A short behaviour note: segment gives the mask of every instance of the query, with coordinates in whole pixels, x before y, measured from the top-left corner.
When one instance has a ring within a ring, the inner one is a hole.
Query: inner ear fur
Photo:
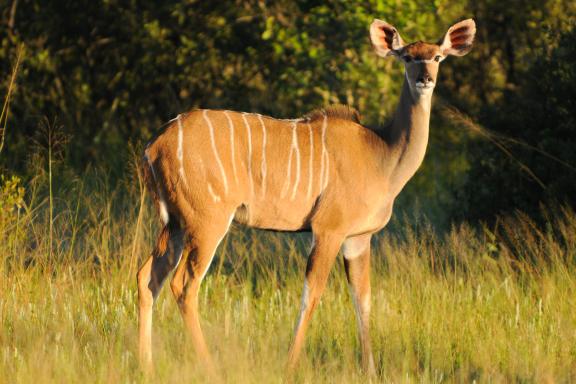
[[[445,35],[440,42],[441,53],[446,56],[449,55],[462,56],[466,54],[471,50],[476,31],[476,26],[473,19],[466,19],[455,24],[450,27]]]
[[[375,19],[370,26],[370,38],[376,52],[379,56],[384,57],[392,55],[396,55],[396,51],[400,49],[405,45],[397,29],[392,25],[378,19]]]

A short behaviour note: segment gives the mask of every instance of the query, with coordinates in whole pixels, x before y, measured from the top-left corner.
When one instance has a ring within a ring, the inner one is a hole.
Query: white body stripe
[[[313,163],[314,155],[313,134],[312,128],[309,123],[307,126],[309,131],[310,147],[309,168],[309,174],[308,187],[306,197],[308,199],[310,199],[312,190],[313,174]]]
[[[245,124],[247,133],[248,141],[248,153],[247,164],[250,187],[250,192],[252,197],[254,194],[254,185],[252,173],[252,148],[251,133],[251,129],[246,117],[246,113],[242,113],[242,117]]]
[[[291,197],[291,200],[294,200],[300,180],[301,160],[300,156],[300,152],[298,144],[297,127],[297,123],[293,121],[293,147],[295,151],[296,155],[296,177]]]
[[[322,141],[321,163],[320,182],[320,191],[322,192],[326,186],[328,182],[329,166],[329,162],[328,153],[326,147],[326,139],[327,119],[327,115],[324,111],[324,117],[322,127],[322,135],[321,133]]]
[[[261,166],[262,182],[261,197],[264,198],[266,193],[266,181],[267,171],[266,154],[267,134],[265,125],[263,120],[262,115],[258,114],[258,117],[262,127],[262,132],[263,136],[262,143],[262,157]]]
[[[178,171],[181,178],[184,183],[185,186],[188,187],[186,176],[184,172],[183,159],[183,128],[181,119],[181,115],[179,114],[176,119],[177,119],[178,127],[178,140],[177,157],[179,161],[179,169]]]
[[[221,200],[220,196],[216,193],[215,192],[210,183],[208,183],[208,187],[207,187],[210,194],[214,202],[220,202]]]
[[[293,129],[292,140],[289,155],[287,166],[287,172],[286,177],[281,193],[281,198],[284,198],[286,195],[290,186],[291,179],[292,165],[292,161],[293,155],[295,151],[294,136],[295,124],[293,121]]]
[[[214,154],[221,173],[224,190],[224,195],[227,195],[228,191],[228,184],[226,174],[222,163],[217,150],[215,141],[213,125],[207,114],[208,110],[203,110],[203,116],[209,128],[211,143]]]
[[[285,197],[288,190],[291,177],[291,169],[292,157],[293,153],[292,148],[290,150],[289,157],[287,165],[287,173],[285,182],[281,192],[281,198]]]
[[[228,121],[229,128],[230,134],[231,158],[233,171],[233,173],[236,185],[238,185],[238,179],[236,166],[235,159],[235,152],[234,131],[234,125],[232,120],[228,114],[227,111],[223,111],[223,112],[226,117]]]
[[[175,117],[169,120],[168,122],[164,123],[165,124],[171,123],[171,122],[175,121],[180,118],[181,114],[180,114]]]

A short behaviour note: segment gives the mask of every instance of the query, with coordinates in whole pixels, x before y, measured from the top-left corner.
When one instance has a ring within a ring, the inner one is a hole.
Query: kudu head
[[[370,37],[376,52],[380,57],[394,56],[404,63],[406,77],[412,96],[418,98],[423,95],[431,95],[436,84],[439,65],[448,55],[462,56],[468,53],[471,49],[476,30],[475,23],[472,19],[463,20],[450,27],[444,36],[436,43],[428,43],[420,41],[406,45],[395,27],[381,20],[375,19],[370,26]]]

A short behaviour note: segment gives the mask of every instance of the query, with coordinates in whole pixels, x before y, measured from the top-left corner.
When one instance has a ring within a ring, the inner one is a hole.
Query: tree
[[[492,106],[486,111],[484,124],[497,132],[519,139],[529,146],[510,143],[514,158],[485,142],[477,143],[473,149],[472,166],[463,195],[467,217],[489,219],[497,213],[505,213],[520,209],[537,216],[540,203],[566,203],[572,206],[576,204],[576,113],[576,68],[573,64],[576,59],[576,28],[560,34],[557,47],[539,57],[522,77],[519,87],[505,93],[506,104]]]

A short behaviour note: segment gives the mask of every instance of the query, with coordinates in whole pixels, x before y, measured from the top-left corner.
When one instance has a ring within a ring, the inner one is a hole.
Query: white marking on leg
[[[163,193],[158,183],[157,177],[152,163],[149,158],[146,149],[144,156],[150,168],[154,182],[155,186],[156,186],[159,203],[159,212],[160,218],[163,224],[167,225],[169,221],[169,216],[168,212],[167,205],[164,198]]]
[[[366,238],[362,236],[363,237],[351,237],[345,240],[343,244],[343,251],[344,257],[348,260],[352,260],[356,258],[362,254],[368,247],[370,243],[369,241],[366,241]]]
[[[208,185],[208,190],[214,202],[220,202],[221,200],[220,196],[218,194],[217,195],[213,189],[211,184],[209,182]]]
[[[307,280],[305,277],[301,303],[301,307],[297,323],[294,332],[295,334],[300,327],[300,326],[303,320],[304,312],[306,311],[309,301],[309,289]]]
[[[263,138],[262,141],[262,160],[261,164],[262,182],[262,186],[261,197],[264,198],[266,193],[266,177],[267,173],[266,154],[267,134],[265,125],[263,120],[262,115],[258,114],[258,117],[262,127]]]
[[[184,183],[185,186],[188,187],[187,179],[185,173],[184,174],[183,157],[183,128],[181,119],[181,115],[179,114],[176,119],[177,119],[178,127],[178,140],[177,157],[179,161],[179,169],[178,171],[181,178]]]
[[[217,163],[219,167],[223,182],[224,188],[224,195],[226,196],[228,192],[228,184],[226,174],[222,163],[219,156],[216,146],[213,127],[212,123],[207,114],[208,110],[203,110],[203,116],[209,128],[211,143],[212,147]]]
[[[353,302],[354,310],[356,316],[358,333],[360,338],[361,338],[361,342],[363,342],[363,333],[362,314],[359,302],[354,287],[350,284],[348,284],[349,291]]]
[[[184,249],[183,250],[183,245],[181,245],[177,257],[176,256],[174,266],[177,266],[180,262],[181,261]]]
[[[297,123],[293,121],[293,144],[296,154],[296,178],[291,197],[291,200],[294,200],[300,180],[301,160],[300,156],[300,152],[298,144],[297,129]]]
[[[309,177],[307,193],[306,198],[310,200],[312,190],[313,174],[313,162],[314,154],[313,137],[313,133],[312,128],[309,123],[307,126],[309,131],[310,147],[309,169]]]
[[[238,179],[236,166],[235,159],[235,152],[234,131],[234,125],[232,120],[228,114],[228,111],[224,111],[224,115],[227,117],[229,127],[230,135],[231,155],[233,172],[236,185],[238,185]]]
[[[254,194],[254,185],[252,173],[252,150],[251,133],[251,129],[246,117],[246,113],[242,113],[242,117],[245,124],[247,133],[248,141],[248,156],[247,163],[249,180],[250,186],[250,191],[252,197]]]
[[[328,153],[326,147],[326,137],[327,119],[327,115],[324,110],[324,117],[322,127],[322,143],[321,162],[320,185],[320,191],[322,192],[325,188],[328,182],[329,168],[329,160]]]

